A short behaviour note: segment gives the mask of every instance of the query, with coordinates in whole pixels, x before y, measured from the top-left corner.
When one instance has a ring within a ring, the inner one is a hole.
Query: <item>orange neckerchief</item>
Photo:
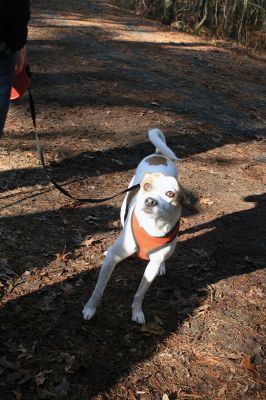
[[[142,259],[149,260],[149,254],[161,248],[166,244],[171,242],[177,235],[179,231],[180,219],[178,220],[176,225],[166,236],[162,237],[155,237],[151,236],[140,226],[138,221],[135,215],[135,212],[133,211],[131,220],[131,224],[133,236],[137,247],[137,256]]]

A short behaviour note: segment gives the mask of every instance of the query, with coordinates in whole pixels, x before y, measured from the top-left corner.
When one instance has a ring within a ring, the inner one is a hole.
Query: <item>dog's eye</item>
[[[150,191],[152,189],[152,185],[149,183],[145,183],[143,187],[145,191]]]
[[[173,191],[168,191],[165,193],[167,197],[172,198],[176,195],[175,194]]]

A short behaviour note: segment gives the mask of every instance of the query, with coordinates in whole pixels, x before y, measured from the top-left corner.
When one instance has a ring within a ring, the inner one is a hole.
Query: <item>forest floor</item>
[[[36,104],[38,129],[51,175],[75,196],[108,196],[126,188],[139,161],[154,150],[148,140],[146,131],[156,126],[165,133],[168,144],[182,160],[178,164],[181,183],[198,196],[198,205],[191,206],[182,217],[180,239],[176,251],[168,262],[166,275],[156,279],[144,300],[144,309],[147,323],[143,327],[131,322],[131,304],[146,264],[133,256],[117,266],[109,283],[100,307],[94,319],[87,321],[82,320],[81,311],[95,285],[105,250],[114,242],[120,232],[119,213],[122,198],[98,205],[76,205],[52,187],[38,161],[27,97],[11,106],[4,136],[0,143],[0,293],[0,396],[1,400],[64,399],[74,400],[91,399],[167,400],[182,399],[264,399],[263,383],[265,318],[265,206],[265,89],[266,85],[265,62],[261,55],[250,56],[224,43],[171,30],[158,22],[144,19],[99,1],[50,0],[33,2],[29,32],[28,53],[34,74],[32,88]]]

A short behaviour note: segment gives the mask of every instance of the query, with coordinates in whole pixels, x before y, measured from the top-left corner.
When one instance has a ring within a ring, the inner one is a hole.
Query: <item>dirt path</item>
[[[263,399],[263,359],[262,338],[265,331],[265,276],[263,269],[265,258],[265,92],[265,66],[263,62],[232,51],[220,43],[168,30],[155,22],[140,19],[99,1],[45,1],[36,0],[33,5],[29,44],[29,53],[34,75],[33,89],[38,113],[38,126],[52,175],[75,195],[83,196],[92,191],[95,196],[106,196],[126,187],[139,160],[154,150],[147,140],[147,129],[158,126],[166,134],[169,145],[183,160],[180,164],[180,181],[198,195],[201,209],[190,207],[182,221],[180,244],[169,263],[166,276],[156,281],[145,300],[147,323],[143,328],[130,322],[130,305],[146,265],[133,257],[117,266],[97,315],[91,322],[82,321],[81,310],[95,284],[104,251],[118,236],[120,199],[100,205],[76,207],[51,187],[36,157],[32,128],[26,98],[10,110],[6,134],[0,144],[0,277],[1,305],[0,328],[0,398],[4,400],[59,399],[161,399],[165,393],[170,399]]]

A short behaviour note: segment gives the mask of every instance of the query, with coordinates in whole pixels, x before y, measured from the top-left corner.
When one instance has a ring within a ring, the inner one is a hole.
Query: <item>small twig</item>
[[[211,304],[214,300],[215,292],[215,290],[212,285],[209,285],[207,286],[210,292],[210,298]]]

